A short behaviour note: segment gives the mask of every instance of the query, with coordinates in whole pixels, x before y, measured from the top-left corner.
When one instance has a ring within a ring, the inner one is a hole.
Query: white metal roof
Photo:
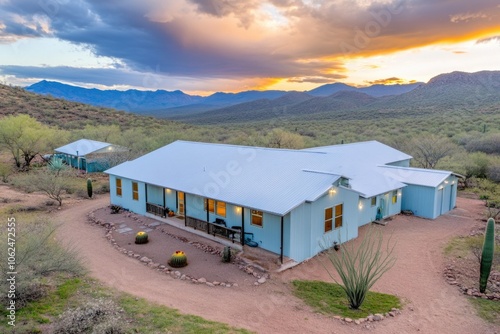
[[[55,152],[67,154],[75,156],[79,156],[82,157],[86,155],[103,149],[107,147],[112,146],[112,144],[103,142],[86,139],[81,139],[76,141],[60,147],[55,149]]]
[[[329,171],[325,153],[290,150],[249,147],[230,145],[177,141],[141,157],[114,167],[106,171],[106,173],[147,183],[219,200],[280,215],[284,215],[297,206],[306,201],[312,201],[328,191],[340,176]]]
[[[407,184],[418,185],[430,187],[437,187],[444,181],[453,173],[451,171],[437,170],[417,168],[403,167],[393,166],[379,166],[378,168],[381,172],[383,174],[391,178]]]
[[[367,141],[363,142],[359,142],[346,144],[309,148],[304,150],[311,151],[324,152],[341,155],[343,159],[346,159],[352,166],[356,163],[361,164],[367,163],[377,165],[383,165],[400,161],[411,159],[412,156],[377,141]]]
[[[376,141],[321,147],[304,150],[289,150],[181,141],[177,141],[134,160],[122,164],[105,171],[110,174],[223,201],[280,215],[284,215],[297,206],[306,201],[313,201],[325,193],[341,176],[349,179],[350,189],[367,198],[404,187],[409,180],[397,177],[397,169],[380,169],[378,165],[409,159],[411,156]]]

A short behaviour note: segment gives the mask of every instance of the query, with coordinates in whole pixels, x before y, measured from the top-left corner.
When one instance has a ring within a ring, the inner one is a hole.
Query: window
[[[122,180],[118,178],[116,180],[116,195],[118,196],[122,196]]]
[[[371,200],[371,207],[373,207],[377,205],[377,197],[372,197]]]
[[[217,201],[216,204],[216,214],[220,216],[226,217],[226,203],[224,202]]]
[[[340,205],[335,206],[335,228],[339,228],[342,227],[343,213],[343,204],[338,204]]]
[[[139,200],[139,198],[138,183],[136,182],[132,182],[132,194],[133,200]]]
[[[324,231],[325,233],[331,231],[332,229],[332,228],[333,208],[329,208],[325,209],[325,216]]]
[[[208,207],[208,211],[212,213],[215,213],[215,201],[212,199],[205,199],[205,210],[206,212]]]
[[[393,190],[392,197],[392,203],[395,204],[397,203],[398,192],[396,189],[394,192]]]
[[[262,227],[263,225],[263,212],[261,211],[255,210],[251,210],[251,224],[257,226]]]

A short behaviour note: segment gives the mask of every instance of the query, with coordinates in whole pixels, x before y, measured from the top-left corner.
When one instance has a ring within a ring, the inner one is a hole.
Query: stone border
[[[384,314],[378,313],[369,315],[365,318],[353,319],[348,317],[334,316],[333,317],[333,318],[341,321],[346,324],[350,324],[353,323],[357,325],[362,325],[360,324],[367,323],[378,322],[391,317],[396,317],[396,315],[400,315],[401,313],[400,309],[396,308],[392,308],[391,311],[388,312]],[[369,329],[371,325],[366,325],[365,327]]]
[[[95,211],[104,208],[101,208],[91,211],[87,215],[87,220],[90,224],[97,225],[106,229],[105,237],[115,249],[122,253],[134,258],[145,265],[159,272],[169,275],[175,279],[190,281],[195,284],[204,284],[210,287],[214,287],[218,286],[227,288],[232,287],[239,287],[238,283],[222,282],[215,281],[211,282],[207,281],[205,277],[196,278],[189,275],[183,274],[178,270],[171,269],[164,265],[159,264],[148,258],[125,248],[118,245],[112,235],[116,228],[115,223],[111,222],[108,223],[101,221],[95,217]],[[143,224],[143,222],[136,214],[126,211],[122,211],[117,214],[125,214],[127,218],[131,218],[138,223],[147,227],[158,231],[184,243],[187,243],[204,252],[221,257],[223,251],[197,241],[189,241],[187,238],[170,233],[161,228],[161,225],[151,224]],[[235,254],[234,259],[231,263],[237,265],[239,269],[250,275],[254,276],[257,279],[253,285],[258,286],[265,283],[270,277],[269,273],[265,272],[261,275],[255,271],[252,265],[246,262]]]
[[[470,287],[457,283],[457,277],[459,274],[452,265],[447,265],[443,271],[443,275],[449,285],[457,286],[462,294],[472,297],[486,299],[496,301],[500,301],[500,293],[493,292],[491,293],[481,293],[477,287]],[[500,282],[500,272],[491,271],[488,281],[491,284],[499,284],[496,282]]]

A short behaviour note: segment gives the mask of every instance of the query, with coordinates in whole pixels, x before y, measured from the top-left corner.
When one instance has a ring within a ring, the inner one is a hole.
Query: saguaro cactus
[[[88,197],[91,198],[92,198],[93,193],[92,182],[92,181],[89,177],[87,180],[87,189]]]
[[[495,239],[495,222],[493,218],[489,218],[487,223],[485,237],[482,251],[480,267],[480,277],[479,288],[481,293],[484,293],[486,289],[488,280],[492,265],[494,253]]]

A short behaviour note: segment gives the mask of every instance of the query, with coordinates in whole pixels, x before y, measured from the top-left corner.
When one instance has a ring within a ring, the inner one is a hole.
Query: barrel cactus
[[[173,253],[170,259],[169,264],[171,267],[178,268],[186,266],[188,264],[187,262],[187,258],[186,254],[182,251],[175,251],[177,252]]]
[[[495,232],[494,230],[495,226],[495,222],[493,218],[489,218],[486,226],[486,230],[484,242],[482,251],[480,267],[480,281],[479,288],[481,293],[485,292],[492,265],[494,252],[495,240]]]
[[[141,231],[136,234],[135,241],[136,244],[144,244],[148,242],[148,234],[145,232],[143,231]]]
[[[232,262],[231,261],[231,248],[229,246],[225,246],[222,255],[222,261],[226,263]]]
[[[88,197],[91,198],[92,198],[93,193],[92,182],[92,181],[89,177],[87,180],[87,189]]]

